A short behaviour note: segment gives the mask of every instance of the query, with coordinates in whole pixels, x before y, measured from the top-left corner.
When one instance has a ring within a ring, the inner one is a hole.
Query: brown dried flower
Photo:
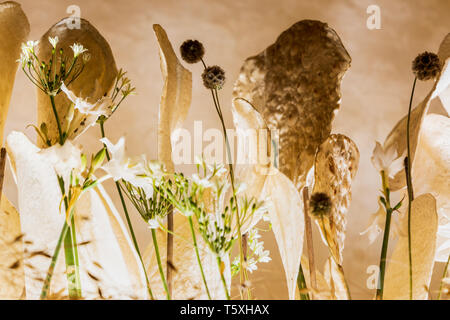
[[[311,214],[315,217],[321,218],[320,217],[329,215],[331,211],[332,206],[332,202],[329,196],[325,193],[319,192],[313,193],[310,199],[310,206]]]
[[[217,66],[211,66],[206,68],[202,74],[203,83],[206,88],[209,89],[221,89],[223,86],[225,82],[225,74],[224,70],[220,67],[216,65]]]
[[[423,52],[414,59],[412,63],[412,68],[413,72],[418,79],[424,81],[436,78],[439,73],[441,69],[441,66],[439,58],[436,54],[429,52]]]
[[[183,42],[184,43],[180,46],[180,50],[182,58],[182,59],[188,63],[193,64],[198,62],[203,58],[205,51],[203,46],[202,43],[197,40],[187,40]]]

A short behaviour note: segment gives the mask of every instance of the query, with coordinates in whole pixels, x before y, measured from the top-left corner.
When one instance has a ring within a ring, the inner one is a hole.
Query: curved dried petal
[[[298,272],[303,248],[304,230],[305,226],[303,205],[299,193],[292,182],[283,174],[276,169],[276,173],[267,176],[262,193],[261,191],[262,199],[269,201],[270,205],[268,211],[272,227],[284,267],[290,299],[294,299],[295,295]]]
[[[318,21],[304,20],[296,23],[280,35],[274,44],[270,46],[258,55],[248,58],[242,67],[240,75],[235,84],[233,96],[244,98],[251,102],[262,115],[270,129],[278,129],[279,133],[280,153],[279,158],[281,171],[294,182],[299,190],[303,186],[306,176],[314,161],[314,156],[318,147],[330,134],[332,121],[335,113],[339,107],[340,95],[340,83],[345,71],[349,68],[351,59],[335,31],[326,24]]]
[[[79,43],[85,47],[88,51],[90,58],[79,77],[71,84],[68,87],[76,96],[86,100],[92,104],[96,103],[101,98],[109,93],[113,86],[118,71],[115,62],[111,49],[108,43],[93,25],[84,19],[80,19],[80,29],[74,28],[70,29],[71,18],[65,18],[51,27],[41,38],[37,47],[37,55],[41,61],[50,61],[53,46],[48,42],[48,37],[53,37],[58,36],[59,40],[57,49],[62,48],[68,61],[72,61],[73,56],[73,52],[70,47],[75,43]],[[59,137],[56,123],[49,97],[37,88],[38,118],[38,124],[45,122],[48,128],[48,135],[52,144],[56,143]],[[67,127],[66,118],[70,108],[71,102],[65,94],[61,92],[54,98],[62,129]],[[87,124],[83,116],[76,111],[74,118],[79,122],[77,125],[78,129],[73,129],[75,135],[83,130]],[[44,146],[43,141],[38,141],[39,146]],[[76,65],[81,66],[80,58]]]
[[[347,292],[345,279],[343,274],[336,263],[333,258],[329,257],[325,263],[324,268],[324,277],[328,285],[332,289],[330,289],[332,297],[337,300],[350,300]]]
[[[1,199],[0,222],[0,299],[20,299],[24,293],[25,287],[23,260],[23,254],[22,237],[19,214],[12,204],[9,201],[3,193]]]
[[[428,289],[430,284],[434,263],[436,240],[436,234],[438,226],[438,222],[436,210],[436,199],[430,194],[425,194],[416,198],[412,203],[411,222],[411,242],[412,254],[413,276],[413,300],[422,300],[428,298]],[[386,271],[385,280],[385,284],[383,298],[389,300],[399,299],[400,300],[409,300],[409,268],[408,239],[407,235],[400,237],[389,260]],[[403,222],[407,224],[406,217]]]
[[[208,299],[203,283],[201,275],[197,261],[188,219],[181,214],[177,213],[174,216],[175,235],[174,238],[174,258],[173,265],[174,269],[172,299],[199,299],[204,300]],[[212,299],[226,299],[218,268],[216,257],[210,250],[203,240],[200,234],[196,233],[196,237],[203,268],[207,283]],[[146,266],[151,288],[156,299],[165,299],[165,293],[158,269],[157,261],[155,256],[153,244],[150,244],[145,251],[144,256],[144,261]],[[166,264],[166,249],[167,237],[165,232],[157,230],[157,241],[162,262],[165,267]],[[230,293],[231,279],[231,271],[228,256],[222,259],[225,264],[224,273],[228,287]]]
[[[411,164],[413,164],[417,147],[420,132],[424,117],[428,111],[431,100],[438,96],[440,96],[443,101],[444,107],[448,110],[446,99],[450,96],[449,90],[450,80],[450,54],[446,48],[448,47],[448,35],[441,44],[440,55],[441,63],[443,64],[443,68],[432,89],[421,103],[411,111],[410,130]],[[396,148],[398,156],[404,154],[407,149],[406,128],[407,130],[407,115],[397,123],[384,142],[384,146],[385,150],[392,147]],[[389,180],[391,191],[396,191],[402,188],[406,185],[405,174],[404,170],[397,173],[394,177]]]
[[[101,288],[104,297],[111,298],[146,298],[145,280],[137,255],[114,207],[102,188],[88,190],[77,203],[75,216],[78,222],[77,227],[77,239],[84,244],[79,246],[80,267],[83,295],[87,298],[99,297],[97,287]],[[7,136],[7,146],[17,182],[18,191],[19,207],[21,214],[21,227],[24,234],[24,249],[30,254],[25,257],[25,272],[26,294],[28,299],[38,299],[42,288],[42,280],[45,276],[65,218],[59,211],[59,201],[61,194],[54,168],[48,156],[48,152],[44,152],[29,141],[23,133],[13,132]],[[62,252],[56,266],[51,288],[52,294],[65,293],[67,283],[64,262],[64,256]]]
[[[434,196],[436,200],[439,223],[437,238],[436,261],[446,262],[450,253],[450,119],[445,116],[434,114],[430,114],[425,116],[420,135],[419,143],[412,171],[412,178],[414,186],[414,192],[418,194],[430,193]]]
[[[30,26],[27,18],[20,5],[16,2],[8,1],[0,4],[0,39],[3,39],[0,42],[0,144],[3,145],[3,131],[7,116],[11,96],[18,64],[16,61],[19,59],[21,47],[21,44],[26,41],[30,30]]]
[[[352,181],[356,174],[358,168],[359,158],[359,152],[357,146],[352,140],[345,136],[340,134],[332,134],[319,148],[316,156],[315,165],[315,177],[314,192],[320,192],[328,194],[333,204],[330,216],[323,219],[324,224],[320,223],[321,232],[326,244],[328,241],[332,253],[339,264],[342,264],[342,253],[344,246],[346,223],[346,216],[351,200],[351,187]]]
[[[330,288],[323,274],[319,270],[315,269],[316,277],[316,288],[313,288],[311,283],[308,258],[304,255],[302,255],[301,262],[305,279],[306,286],[309,290],[307,291],[312,292],[311,298],[312,296],[312,300],[331,300],[333,299]]]
[[[157,38],[160,50],[160,58],[161,70],[164,81],[164,85],[159,108],[158,137],[158,158],[166,167],[169,172],[174,172],[174,165],[172,159],[172,150],[171,135],[174,130],[180,126],[186,117],[190,106],[192,93],[192,74],[181,65],[174,51],[165,31],[160,25],[154,24],[153,28]]]

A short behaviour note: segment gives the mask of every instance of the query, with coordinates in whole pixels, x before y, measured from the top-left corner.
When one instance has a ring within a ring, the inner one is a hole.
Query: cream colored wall
[[[228,108],[233,83],[245,58],[259,52],[273,42],[280,33],[298,20],[315,19],[326,22],[337,31],[353,60],[352,66],[343,80],[341,109],[334,123],[334,132],[346,134],[356,142],[361,152],[360,168],[353,187],[353,201],[349,214],[344,266],[354,298],[371,298],[371,291],[366,288],[366,267],[378,263],[381,240],[369,246],[367,238],[358,235],[366,226],[370,214],[377,209],[376,199],[380,180],[369,159],[376,140],[383,141],[391,128],[406,111],[413,78],[410,68],[412,60],[417,53],[427,50],[436,51],[441,40],[450,30],[450,0],[409,1],[403,0],[352,0],[338,1],[276,0],[215,1],[211,0],[171,1],[163,0],[91,1],[22,0],[21,4],[31,23],[30,39],[38,39],[51,25],[67,15],[66,8],[73,3],[81,8],[81,16],[89,20],[108,40],[114,53],[118,67],[126,68],[139,94],[131,97],[117,112],[107,125],[108,136],[113,140],[126,135],[129,154],[147,153],[153,159],[156,155],[157,112],[162,85],[157,47],[151,24],[160,23],[167,31],[169,37],[176,48],[187,38],[200,39],[205,44],[207,64],[220,64],[227,72],[227,83],[220,93],[227,125],[232,128],[231,114]],[[25,125],[36,122],[35,90],[22,73],[18,72],[4,135],[13,130],[25,130]],[[272,263],[260,265],[260,270],[252,275],[253,284],[256,288],[255,294],[257,298],[276,299],[287,298],[283,273],[273,236],[265,235],[266,247],[272,250]],[[190,65],[193,75],[193,103],[184,127],[192,130],[194,120],[202,120],[204,128],[219,127],[219,122],[213,110],[209,94],[201,85],[201,65]],[[381,9],[381,30],[368,30],[366,26],[366,7],[371,4],[378,4]],[[134,211],[133,222],[136,227],[140,244],[143,248],[149,241],[149,231]],[[86,147],[93,150],[98,147],[99,132],[93,128],[83,139]],[[17,204],[15,186],[9,169],[5,184],[5,191],[11,200]],[[321,265],[324,261],[325,251],[316,233],[315,246]],[[430,83],[419,83],[417,93],[417,101],[430,88]],[[106,186],[119,209],[120,205],[112,184]],[[441,107],[436,102],[432,109],[439,112]],[[34,135],[31,129],[26,129],[27,134]],[[443,266],[437,265],[436,272]]]

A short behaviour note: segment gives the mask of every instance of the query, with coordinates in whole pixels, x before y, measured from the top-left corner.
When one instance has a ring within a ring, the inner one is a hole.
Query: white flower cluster
[[[256,228],[252,228],[248,233],[248,245],[250,252],[247,258],[246,265],[246,270],[252,273],[254,271],[258,269],[257,263],[267,263],[271,261],[270,252],[264,249],[264,242],[258,240],[261,236]],[[237,274],[240,268],[240,261],[239,257],[235,257],[235,258],[232,264],[232,270],[233,274]]]

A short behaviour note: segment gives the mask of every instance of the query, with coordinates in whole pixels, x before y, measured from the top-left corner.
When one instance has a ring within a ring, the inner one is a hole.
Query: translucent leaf
[[[359,152],[357,146],[352,140],[345,136],[340,134],[333,134],[319,147],[315,161],[315,176],[314,193],[319,192],[326,193],[330,198],[332,202],[332,207],[330,216],[323,219],[323,223],[319,224],[322,236],[326,244],[328,243],[337,263],[342,264],[342,254],[344,247],[346,224],[347,220],[346,215],[351,202],[351,187],[352,181],[356,174],[358,168],[359,158]]]
[[[436,210],[436,199],[430,194],[424,194],[414,199],[412,204],[411,221],[411,235],[413,283],[413,300],[423,300],[428,298],[428,289],[430,285],[434,262],[436,243],[436,234],[438,226],[438,222]],[[388,262],[386,270],[384,291],[383,298],[387,300],[408,300],[410,291],[409,280],[409,266],[408,239],[407,234],[400,237]],[[406,229],[407,216],[405,216],[404,223]]]
[[[181,214],[177,213],[174,216],[174,258],[173,265],[174,269],[173,280],[172,299],[199,299],[204,300],[208,299],[203,283],[194,248],[189,223],[187,218]],[[213,254],[203,240],[200,234],[196,234],[199,251],[205,276],[212,299],[226,299],[224,289],[222,284],[215,254]],[[151,287],[156,299],[165,299],[166,296],[159,272],[153,244],[152,242],[145,251],[144,258]],[[166,249],[167,237],[165,231],[157,230],[157,238],[162,264],[166,266]],[[228,288],[228,292],[230,292],[231,280],[231,271],[228,255],[222,259],[225,264],[224,273]],[[199,229],[195,226],[195,230]]]
[[[103,189],[91,189],[82,195],[76,206],[75,214],[79,247],[80,270],[83,298],[98,298],[98,287],[100,287],[104,297],[113,298],[147,298],[144,275],[138,257],[115,208]],[[21,215],[21,228],[24,235],[24,248],[30,254],[25,256],[25,278],[27,299],[38,299],[42,288],[42,280],[46,275],[52,255],[61,231],[65,218],[59,211],[59,201],[62,197],[54,167],[48,151],[59,145],[42,150],[31,143],[23,133],[13,132],[7,136],[7,147],[17,183],[19,207]],[[59,257],[51,287],[52,293],[67,292],[64,258],[63,250]]]
[[[174,165],[172,159],[172,151],[171,134],[176,128],[180,127],[187,115],[190,106],[192,93],[192,73],[183,67],[176,56],[171,44],[164,29],[156,23],[153,28],[157,38],[160,50],[160,58],[161,70],[164,81],[164,85],[159,108],[158,137],[158,158],[166,167],[169,172],[174,171]]]
[[[313,164],[316,151],[319,146],[330,134],[332,121],[339,106],[340,98],[340,83],[345,71],[349,68],[351,59],[335,31],[326,24],[318,21],[308,20],[303,20],[294,24],[277,38],[276,42],[257,55],[246,59],[234,88],[234,97],[244,98],[251,102],[261,114],[270,128],[279,130],[280,163],[279,168],[301,190],[309,170]]]
[[[0,39],[3,39],[0,43],[0,144],[3,144],[3,131],[6,120],[17,68],[19,63],[15,62],[20,58],[21,44],[26,41],[30,30],[29,22],[20,5],[15,2],[7,1],[0,4]]]
[[[349,300],[349,298],[346,287],[347,286],[345,280],[344,275],[339,267],[336,263],[333,258],[329,257],[325,263],[324,268],[324,276],[325,280],[330,288],[331,296],[332,294],[333,299],[340,300]]]
[[[311,281],[308,258],[304,255],[302,255],[301,262],[307,288],[310,293],[310,299],[312,296],[312,300],[332,300],[333,298],[328,284],[323,274],[316,268],[315,272],[316,274],[316,288],[313,288]]]
[[[12,204],[9,201],[3,193],[1,197],[0,224],[0,299],[20,299],[24,293],[25,287],[23,260],[23,254],[22,237],[19,214]]]
[[[303,246],[304,232],[304,217],[303,204],[299,194],[293,183],[283,174],[277,170],[277,174],[268,175],[262,191],[262,199],[269,201],[270,207],[268,211],[272,227],[284,267],[289,295],[289,299],[294,299],[295,295],[298,273]]]
[[[62,48],[65,56],[70,63],[73,58],[73,52],[70,47],[75,43],[79,43],[89,51],[90,59],[86,63],[83,71],[77,79],[68,87],[76,96],[86,100],[90,103],[94,103],[104,96],[108,95],[114,84],[117,73],[117,67],[110,47],[108,43],[93,25],[84,19],[80,18],[80,28],[72,28],[71,17],[63,19],[51,27],[41,38],[37,47],[37,55],[41,61],[49,62],[52,54],[52,47],[47,38],[58,36],[59,40],[57,45],[57,49]],[[48,134],[52,144],[56,143],[59,138],[56,121],[48,95],[37,89],[38,118],[38,124],[45,122],[48,127]],[[67,124],[65,120],[70,109],[71,102],[62,91],[55,98],[56,109],[61,123],[61,128],[66,128]],[[74,129],[74,135],[78,134],[86,128],[86,116],[76,110],[72,120]],[[81,67],[81,58],[77,63],[77,67]],[[38,141],[39,146],[44,146],[43,141]]]
[[[436,261],[446,262],[450,253],[450,119],[445,116],[434,114],[430,114],[425,116],[420,135],[419,143],[412,171],[412,178],[415,194],[421,194],[430,193],[435,197],[437,208],[439,226],[437,236]]]

